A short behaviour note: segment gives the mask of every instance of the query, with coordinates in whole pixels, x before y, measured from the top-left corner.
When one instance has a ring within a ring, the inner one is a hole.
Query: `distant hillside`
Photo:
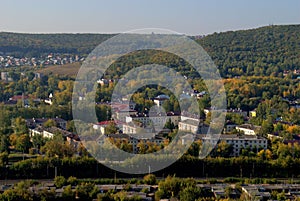
[[[53,53],[85,54],[89,54],[94,48],[102,42],[113,36],[112,34],[30,34],[16,33],[0,32],[0,54],[11,55],[17,57],[24,57],[22,56],[31,57],[38,57],[44,54]]]
[[[289,70],[300,69],[300,25],[283,25],[279,26],[268,26],[255,29],[239,31],[233,31],[222,33],[216,33],[197,40],[211,56],[219,68],[222,75],[228,77],[244,75],[277,75],[281,76],[281,73],[285,70]]]
[[[222,77],[231,77],[245,75],[250,75],[263,76],[267,75],[282,76],[284,70],[289,70],[300,69],[300,25],[275,25],[248,30],[236,31],[232,31],[221,33],[216,33],[197,40],[211,56],[220,70]],[[8,33],[0,33],[0,54],[10,54],[16,56],[41,56],[41,54],[56,53],[65,53],[86,55],[92,51],[99,43],[115,35],[109,34],[30,34]]]

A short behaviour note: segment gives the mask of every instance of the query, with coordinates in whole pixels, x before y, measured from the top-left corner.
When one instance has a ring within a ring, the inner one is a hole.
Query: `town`
[[[22,48],[15,53],[9,52],[10,46],[3,48],[7,51],[0,58],[1,67],[0,94],[0,200],[182,200],[186,201],[217,200],[299,200],[300,194],[299,178],[300,152],[300,115],[299,58],[295,56],[297,51],[293,44],[298,44],[300,25],[277,25],[248,30],[212,34],[201,37],[191,37],[211,55],[223,79],[212,87],[219,89],[223,85],[227,100],[223,108],[215,107],[211,98],[220,95],[211,92],[202,77],[186,62],[176,56],[163,51],[139,51],[126,55],[115,61],[102,76],[95,74],[96,80],[91,83],[94,87],[92,92],[85,89],[78,91],[74,90],[80,66],[87,61],[86,52],[94,47],[94,43],[111,37],[113,35],[97,34],[74,34],[26,35],[35,44],[34,48],[29,48],[31,56],[23,52]],[[165,86],[147,84],[146,80],[152,73],[146,70],[131,79],[123,76],[132,69],[150,62],[172,68],[176,75],[157,73],[154,79],[163,80],[173,86],[174,92]],[[133,87],[137,87],[131,96],[117,96],[113,99],[114,89],[122,82],[121,91],[125,94]],[[128,173],[111,168],[114,164],[123,167],[136,168],[142,172]],[[174,162],[163,168],[157,170],[154,164],[162,164],[173,156],[178,156]],[[83,130],[75,114],[79,111],[85,114]],[[215,122],[214,115],[215,111],[224,114],[224,122]],[[11,40],[23,48],[22,33],[17,35],[18,40]],[[183,84],[174,82],[180,77],[191,87],[186,90]],[[220,132],[211,135],[217,123],[222,123]],[[45,45],[35,38],[47,39],[51,41]],[[128,154],[127,158],[118,157],[118,151]],[[196,109],[187,103],[191,99],[196,103]],[[275,48],[270,49],[269,40],[274,41]],[[84,41],[92,41],[81,50]],[[4,37],[14,37],[14,33],[9,33]],[[81,106],[78,111],[74,109],[77,103]],[[55,43],[55,48],[49,49],[51,43]],[[70,45],[68,42],[70,37],[74,39]],[[95,112],[95,118],[88,118]],[[50,53],[64,51],[70,53]],[[92,104],[86,104],[88,100],[92,100]],[[59,45],[54,38],[59,38]]]

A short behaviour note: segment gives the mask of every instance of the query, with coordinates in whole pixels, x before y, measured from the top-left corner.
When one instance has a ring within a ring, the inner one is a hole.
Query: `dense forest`
[[[291,70],[298,69],[300,65],[300,60],[299,56],[300,50],[300,25],[276,26],[272,25],[256,29],[239,31],[231,31],[223,33],[217,33],[210,35],[198,40],[198,41],[210,55],[220,70],[221,75],[227,77],[246,75],[267,75],[280,76],[284,70]]]
[[[37,57],[41,56],[45,54],[54,53],[60,53],[79,54],[83,55],[88,54],[99,44],[104,41],[113,36],[109,34],[30,34],[16,33],[0,32],[0,53],[17,57]]]
[[[232,31],[221,33],[215,33],[196,40],[209,54],[219,68],[220,72],[223,77],[232,77],[244,75],[267,76],[283,76],[284,70],[291,70],[298,69],[300,65],[300,60],[299,56],[300,50],[300,25],[272,25],[250,30]],[[2,32],[0,35],[0,52],[4,55],[10,55],[18,57],[28,56],[27,57],[33,56],[37,57],[49,53],[64,53],[86,55],[92,51],[96,46],[105,40],[115,35],[112,34],[31,34],[9,33]]]

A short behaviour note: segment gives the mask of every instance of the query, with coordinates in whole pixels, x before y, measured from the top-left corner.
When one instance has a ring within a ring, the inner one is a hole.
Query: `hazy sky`
[[[21,32],[63,33],[61,32],[84,33],[90,32],[97,33],[103,33],[112,32],[117,33],[142,28],[161,28],[170,29],[177,32],[192,35],[205,34],[222,31],[253,28],[270,24],[300,24],[300,0],[192,0],[91,0],[0,0],[0,31]]]

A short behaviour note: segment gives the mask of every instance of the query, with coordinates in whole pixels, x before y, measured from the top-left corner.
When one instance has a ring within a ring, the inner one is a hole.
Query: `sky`
[[[1,10],[0,15],[0,31],[13,32],[40,33],[119,33],[142,28],[162,28],[189,35],[205,35],[211,33],[254,28],[264,26],[271,24],[300,24],[300,0],[47,0],[0,0],[0,6]]]

